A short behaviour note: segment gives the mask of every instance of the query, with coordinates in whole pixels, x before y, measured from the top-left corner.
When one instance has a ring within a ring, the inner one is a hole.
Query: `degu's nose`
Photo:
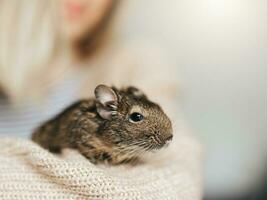
[[[170,144],[173,137],[172,133],[170,136],[169,134],[169,136],[165,138],[164,146],[166,147],[170,145],[168,144]]]
[[[173,137],[172,133],[171,135],[166,138],[165,140],[167,141],[171,141]]]

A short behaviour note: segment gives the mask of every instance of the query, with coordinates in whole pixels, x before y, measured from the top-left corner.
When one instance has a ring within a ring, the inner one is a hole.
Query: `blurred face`
[[[108,10],[110,9],[112,4],[114,0],[61,0],[61,12],[63,19],[63,29],[65,34],[71,39],[75,39],[81,36],[86,32],[92,30],[101,20],[105,15]]]

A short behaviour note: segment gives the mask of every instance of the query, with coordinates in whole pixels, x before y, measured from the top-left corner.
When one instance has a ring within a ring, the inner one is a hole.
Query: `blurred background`
[[[262,0],[146,0],[131,0],[121,3],[119,15],[115,17],[112,40],[133,41],[140,40],[159,46],[175,66],[177,79],[179,80],[179,103],[185,119],[192,130],[205,146],[204,177],[204,198],[212,200],[225,199],[267,199],[265,192],[267,185],[265,178],[267,157],[267,149],[266,145],[267,139],[267,109],[266,105],[267,99],[267,15],[266,11],[267,1]],[[68,98],[62,106],[67,104]],[[65,95],[72,96],[71,92]]]
[[[170,0],[163,1],[156,0],[136,0],[131,2],[131,6],[124,9],[125,13],[119,33],[121,37],[144,37],[159,43],[172,57],[177,67],[177,77],[180,81],[180,97],[183,110],[186,118],[193,129],[206,146],[205,177],[205,196],[209,199],[267,199],[267,197],[255,195],[252,191],[260,189],[259,185],[262,180],[267,154],[266,144],[267,140],[267,109],[266,105],[267,99],[267,16],[266,12],[267,2],[263,0]]]

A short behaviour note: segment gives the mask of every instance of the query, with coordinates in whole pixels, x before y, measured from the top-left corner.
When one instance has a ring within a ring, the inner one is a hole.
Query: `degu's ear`
[[[97,111],[100,116],[105,119],[110,119],[112,116],[117,114],[118,97],[117,95],[113,89],[105,85],[98,85],[95,89],[94,94],[95,92],[95,96],[98,102],[97,105]]]
[[[147,98],[145,94],[139,89],[135,87],[131,86],[127,88],[126,91],[128,93],[132,94],[134,97],[139,98]]]

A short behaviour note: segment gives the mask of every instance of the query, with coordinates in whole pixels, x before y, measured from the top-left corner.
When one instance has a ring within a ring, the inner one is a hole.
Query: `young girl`
[[[11,135],[28,136],[33,128],[39,123],[54,114],[79,97],[81,85],[84,80],[83,75],[85,68],[92,68],[86,61],[94,57],[97,51],[101,49],[101,42],[104,41],[104,34],[118,2],[114,0],[61,0],[57,1],[51,0],[34,0],[26,1],[14,0],[16,1],[2,0],[0,4],[0,91],[0,129],[0,135]],[[86,73],[90,74],[90,70]]]

